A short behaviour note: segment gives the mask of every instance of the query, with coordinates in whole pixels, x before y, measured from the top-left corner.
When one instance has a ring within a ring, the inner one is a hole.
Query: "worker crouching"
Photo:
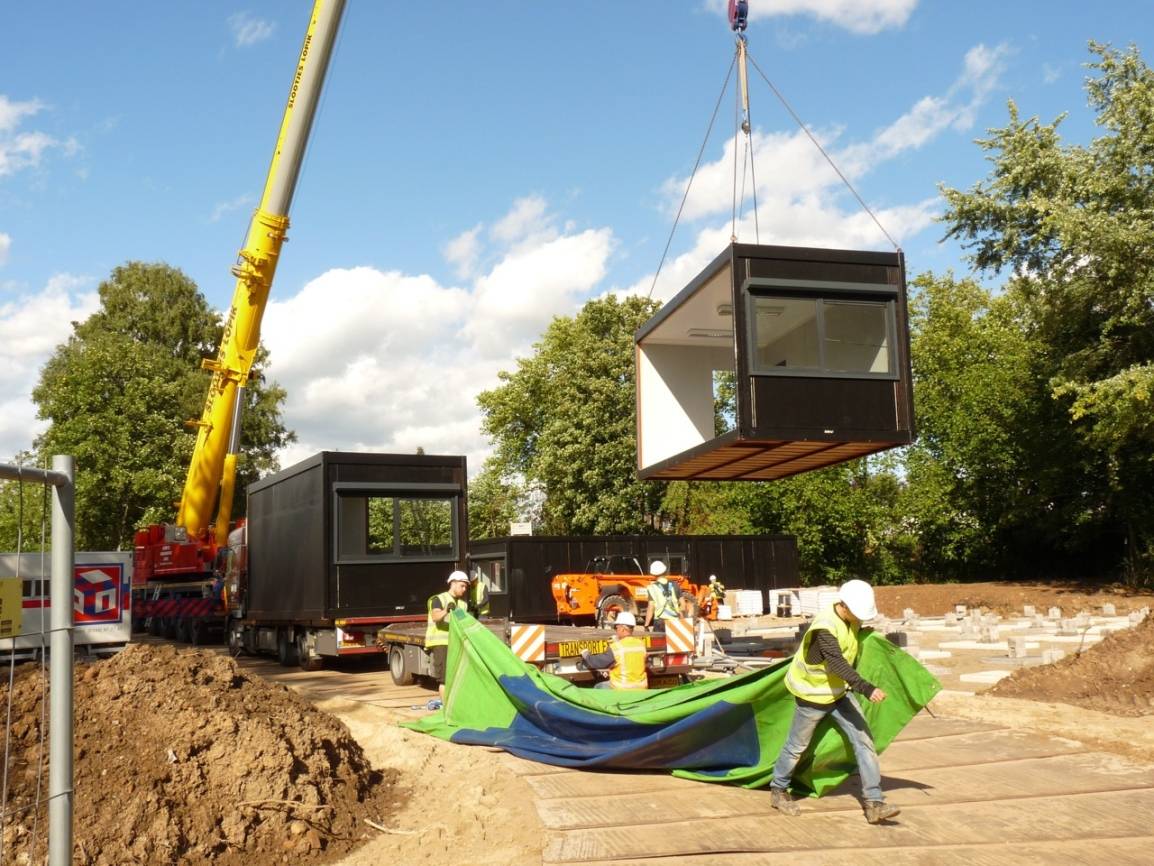
[[[608,688],[624,690],[642,690],[648,687],[646,668],[647,650],[643,639],[632,636],[637,620],[631,612],[619,612],[614,624],[615,637],[611,640],[607,651],[595,654],[586,649],[581,650],[581,655],[589,670],[608,670],[608,680],[598,683],[594,688]]]
[[[876,824],[899,814],[899,808],[884,802],[879,764],[871,732],[861,711],[849,691],[855,691],[876,703],[886,699],[886,693],[861,677],[854,668],[860,649],[859,631],[862,621],[877,617],[873,587],[861,580],[850,580],[839,588],[837,601],[816,616],[804,636],[785,677],[786,688],[795,696],[796,706],[788,737],[775,764],[771,786],[771,806],[787,815],[800,815],[800,807],[791,798],[788,788],[797,765],[810,744],[817,726],[828,714],[846,736],[853,750],[862,784],[863,805],[867,822]]]

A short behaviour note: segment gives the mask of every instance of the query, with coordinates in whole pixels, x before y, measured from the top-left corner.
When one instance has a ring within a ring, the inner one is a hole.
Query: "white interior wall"
[[[733,347],[719,347],[654,344],[643,344],[638,349],[639,467],[644,468],[685,451],[714,437],[713,370],[733,370]]]

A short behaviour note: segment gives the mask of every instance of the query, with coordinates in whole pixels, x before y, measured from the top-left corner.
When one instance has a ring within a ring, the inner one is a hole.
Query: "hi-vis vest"
[[[846,694],[847,686],[843,679],[829,673],[824,662],[812,665],[805,661],[816,630],[825,630],[834,635],[845,658],[851,665],[855,663],[859,651],[858,628],[842,620],[831,606],[817,615],[807,630],[786,674],[784,682],[789,692],[802,699],[821,704],[832,704]]]
[[[679,591],[678,586],[670,581],[663,582],[658,579],[649,584],[646,590],[654,611],[653,619],[675,619],[680,617],[678,602]]]
[[[455,599],[449,590],[429,597],[427,604],[428,619],[425,640],[426,648],[441,645],[449,645],[449,623],[447,617],[442,618],[440,622],[436,622],[432,619],[433,601],[439,599],[443,609],[448,611],[463,603],[464,599]]]
[[[487,616],[490,612],[490,602],[486,576],[478,574],[474,579],[470,585],[468,597],[473,612],[478,616]]]
[[[644,640],[637,637],[629,637],[622,639],[614,638],[609,645],[615,660],[615,666],[609,670],[609,681],[613,689],[623,689],[627,690],[646,689],[648,685],[646,670],[646,649]]]

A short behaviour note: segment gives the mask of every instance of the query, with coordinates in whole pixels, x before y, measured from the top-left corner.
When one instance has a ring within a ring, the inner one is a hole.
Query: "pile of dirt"
[[[1110,634],[1084,651],[1064,658],[1054,664],[1018,670],[989,690],[990,695],[1069,704],[1116,715],[1133,716],[1154,715],[1154,618],[1148,616],[1136,626]]]
[[[1106,603],[1114,604],[1117,613],[1122,615],[1146,607],[1154,607],[1154,594],[1124,586],[1081,582],[1035,583],[1024,582],[916,584],[875,587],[875,591],[880,612],[890,618],[901,618],[905,609],[912,609],[921,616],[939,616],[952,611],[959,605],[1005,616],[1022,616],[1024,605],[1033,605],[1038,613],[1045,614],[1051,606],[1061,608],[1063,617],[1071,617],[1082,611],[1099,613]]]
[[[375,771],[345,725],[289,690],[244,673],[230,658],[199,650],[135,644],[110,659],[78,666],[75,679],[75,863],[97,866],[131,863],[213,866],[288,862],[310,864],[337,859],[364,840],[366,818],[379,821],[396,795],[395,780]],[[21,665],[12,686],[7,799],[1,854],[8,862],[43,862],[46,849],[47,738],[43,680],[39,665]],[[0,689],[5,705],[9,697],[6,676]]]

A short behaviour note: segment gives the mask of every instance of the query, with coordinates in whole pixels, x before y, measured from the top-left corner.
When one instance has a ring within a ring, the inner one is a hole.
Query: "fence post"
[[[73,598],[75,585],[74,574],[74,457],[57,455],[53,459],[53,471],[66,478],[66,483],[53,485],[52,510],[52,549],[50,591],[51,628],[50,651],[49,831],[48,844],[48,866],[68,866],[71,862],[73,842]]]

